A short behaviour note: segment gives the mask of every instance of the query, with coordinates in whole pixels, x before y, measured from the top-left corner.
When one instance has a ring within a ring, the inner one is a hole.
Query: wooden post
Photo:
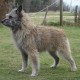
[[[79,9],[78,18],[78,22],[80,25],[80,11]]]
[[[43,25],[47,23],[46,20],[47,15],[48,11],[48,7],[47,6],[46,11],[42,24]]]
[[[78,17],[77,18],[78,14],[78,6],[76,6],[75,9],[75,23],[77,23]]]
[[[60,0],[60,26],[64,25],[63,24],[63,0]]]

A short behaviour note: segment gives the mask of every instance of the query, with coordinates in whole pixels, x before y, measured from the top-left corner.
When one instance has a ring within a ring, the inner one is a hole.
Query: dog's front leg
[[[28,55],[21,47],[20,49],[22,56],[22,67],[19,71],[18,69],[19,72],[24,72],[26,67],[27,67],[28,63]]]
[[[32,62],[32,72],[31,76],[35,76],[38,75],[38,71],[40,67],[39,60],[39,55],[37,50],[32,50],[31,52],[30,50],[30,54],[29,52]]]

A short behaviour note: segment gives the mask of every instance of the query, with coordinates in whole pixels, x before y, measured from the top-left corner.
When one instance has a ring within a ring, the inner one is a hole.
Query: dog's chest
[[[13,32],[13,37],[14,41],[18,47],[22,46],[24,42],[22,41],[24,41],[23,38],[25,35],[22,31],[18,31],[18,32],[14,34]]]
[[[28,34],[24,31],[20,30],[22,31],[19,31],[15,34],[13,34],[13,38],[15,43],[16,43],[17,47],[22,48],[26,48],[27,49],[33,46],[33,47],[37,46],[35,44],[35,40],[33,36],[34,35]]]

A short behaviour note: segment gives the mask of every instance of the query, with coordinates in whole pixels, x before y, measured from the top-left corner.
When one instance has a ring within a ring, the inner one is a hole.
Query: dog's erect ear
[[[19,14],[20,14],[22,10],[22,5],[21,5],[17,8],[16,13]]]

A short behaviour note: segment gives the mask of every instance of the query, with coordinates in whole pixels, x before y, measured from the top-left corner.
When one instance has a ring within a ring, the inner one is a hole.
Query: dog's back
[[[61,29],[59,29],[52,27],[40,26],[42,27],[37,26],[39,27],[35,27],[32,32],[32,36],[34,33],[34,37],[35,39],[36,45],[39,51],[50,50],[57,49],[61,47],[63,45],[64,45],[67,38],[63,30]]]

